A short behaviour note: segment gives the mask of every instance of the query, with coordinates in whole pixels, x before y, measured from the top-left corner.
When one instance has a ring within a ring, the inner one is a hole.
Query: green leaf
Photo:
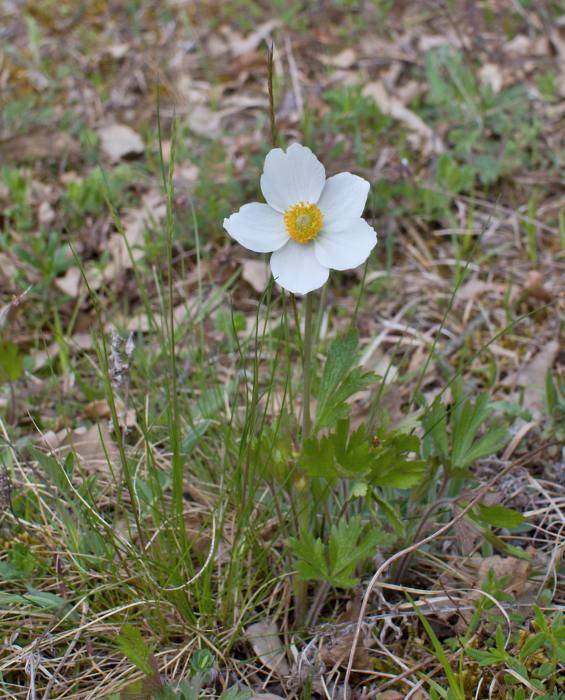
[[[536,605],[533,606],[534,617],[537,624],[540,630],[545,632],[549,634],[550,632],[549,624],[548,623],[540,608]]]
[[[532,556],[522,548],[511,544],[497,536],[494,532],[488,529],[483,529],[483,538],[492,545],[496,550],[504,555],[531,562]],[[476,520],[476,518],[470,514],[469,515],[471,518]]]
[[[181,447],[183,453],[188,456],[192,453],[200,441],[200,440],[205,434],[212,423],[212,420],[204,419],[193,427],[189,428],[187,432],[182,438]]]
[[[290,542],[295,558],[295,565],[300,578],[304,580],[322,580],[337,588],[350,588],[358,583],[358,579],[353,576],[356,567],[374,554],[377,545],[388,543],[392,536],[373,524],[363,535],[364,528],[360,516],[355,516],[348,521],[343,519],[331,528],[327,556],[322,541],[306,531],[302,531],[299,539],[291,538]]]
[[[478,662],[480,666],[485,666],[499,664],[501,660],[498,654],[494,652],[483,651],[471,648],[467,648],[466,653],[470,658]]]
[[[0,605],[12,605],[16,604],[33,605],[42,608],[52,610],[62,609],[70,604],[59,595],[48,592],[43,592],[28,586],[28,592],[23,594],[4,593],[0,593]]]
[[[28,571],[22,570],[13,564],[8,562],[0,561],[0,581],[9,581],[16,580],[24,578],[30,578],[32,574],[32,571]]]
[[[355,498],[363,498],[367,496],[368,490],[368,486],[366,482],[360,481],[356,481],[352,483],[350,493],[350,498],[354,499]]]
[[[348,521],[344,519],[340,520],[337,526],[332,526],[330,536],[329,551],[330,573],[332,586],[346,588],[354,586],[359,582],[353,575],[356,566],[374,554],[376,545],[383,541],[383,532],[375,529],[371,530],[362,538],[363,525],[360,516],[355,516]]]
[[[377,502],[385,514],[388,521],[391,525],[398,536],[403,536],[405,533],[405,528],[401,520],[391,505],[387,501],[382,498],[378,496],[374,496],[375,501]]]
[[[352,366],[356,357],[358,342],[358,334],[356,330],[352,330],[346,334],[337,337],[332,343],[328,351],[327,358],[321,380],[318,399],[322,405],[332,397],[333,393],[341,381],[345,378]]]
[[[435,455],[444,459],[447,459],[449,452],[447,428],[447,413],[445,407],[441,401],[440,397],[436,397],[431,406],[424,413],[421,420],[422,424],[426,433],[426,437],[430,439],[435,449]]]
[[[330,480],[336,478],[341,474],[335,458],[335,451],[334,436],[331,434],[320,439],[313,437],[305,441],[300,458],[300,465],[307,474],[312,477],[318,477]]]
[[[50,609],[61,609],[69,605],[69,603],[65,599],[58,595],[53,593],[41,591],[30,587],[28,587],[28,592],[24,596],[27,602],[31,602],[40,607]]]
[[[562,610],[559,610],[555,615],[551,624],[551,630],[555,633],[561,632],[561,633],[565,631],[564,626],[564,615]]]
[[[530,637],[526,640],[519,653],[519,658],[524,661],[526,658],[534,653],[544,645],[546,638],[546,634],[543,632],[538,632],[538,633]]]
[[[506,655],[505,644],[505,637],[502,628],[499,624],[496,629],[495,636],[495,640],[497,651],[502,655]]]
[[[322,541],[316,538],[310,533],[302,530],[299,538],[290,538],[290,542],[291,548],[295,557],[295,566],[299,576],[303,580],[328,580],[328,569],[326,560],[324,554],[324,547]]]
[[[480,503],[476,509],[476,515],[479,520],[495,527],[506,528],[515,528],[525,522],[526,518],[519,512],[501,505],[486,506]]]
[[[509,439],[509,434],[506,428],[501,427],[490,430],[471,447],[465,454],[464,459],[456,465],[461,468],[465,468],[471,465],[475,462],[480,459],[494,454],[507,444]]]
[[[317,398],[318,400],[315,424],[316,428],[331,427],[339,420],[345,418],[349,413],[350,408],[346,401],[353,394],[371,384],[374,380],[374,376],[370,373],[365,373],[358,367],[354,367],[357,356],[358,336],[357,331],[353,330],[348,333],[335,339],[329,349],[321,380]]]
[[[493,410],[489,395],[485,393],[478,395],[474,404],[464,397],[462,381],[460,377],[453,385],[452,391],[455,404],[452,410],[450,421],[452,429],[452,446],[451,461],[453,469],[465,469],[479,459],[495,453],[508,442],[509,435],[505,428],[493,428],[477,439],[478,434],[482,426],[491,414]]]
[[[10,341],[0,342],[0,381],[5,381],[14,382],[19,379],[23,372],[23,360],[19,352],[17,345]]]
[[[70,500],[74,498],[65,474],[69,477],[72,473],[73,461],[72,453],[69,454],[69,458],[62,464],[53,456],[46,454],[34,447],[30,447],[30,452],[51,482]]]
[[[545,376],[545,402],[547,415],[551,417],[555,414],[558,401],[558,394],[551,370],[548,369]]]
[[[152,676],[154,672],[153,666],[151,662],[151,651],[147,646],[139,630],[126,622],[117,638],[117,642],[118,646],[124,655],[128,657],[135,665],[138,668],[148,676]]]
[[[549,661],[542,664],[534,670],[532,674],[534,678],[540,679],[542,680],[547,679],[555,673],[555,665]]]
[[[339,477],[358,479],[365,476],[369,471],[372,457],[372,450],[365,426],[361,426],[349,436],[349,419],[337,421],[335,431],[319,439],[313,437],[306,442],[300,459],[300,463],[305,472],[310,476],[331,479]]]
[[[418,453],[420,448],[418,436],[397,432],[387,434],[380,437],[380,445],[375,447],[371,462],[370,483],[379,486],[388,486],[405,489],[410,488],[420,482],[425,472],[426,465],[424,461],[410,458],[409,453]]]
[[[465,693],[458,680],[453,670],[445,652],[443,646],[437,637],[430,624],[408,594],[406,594],[427,634],[434,648],[435,654],[442,666],[449,684],[449,688],[454,694],[456,700],[465,700]]]
[[[194,651],[190,659],[190,666],[193,673],[200,672],[207,672],[213,668],[215,661],[215,656],[207,649],[199,649]]]

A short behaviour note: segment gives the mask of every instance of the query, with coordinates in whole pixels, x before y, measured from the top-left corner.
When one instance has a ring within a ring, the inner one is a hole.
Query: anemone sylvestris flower
[[[247,203],[224,221],[224,227],[231,237],[250,250],[262,253],[272,252],[270,263],[274,278],[279,285],[295,294],[305,294],[320,287],[327,281],[330,269],[343,270],[356,267],[365,261],[376,243],[376,234],[372,227],[361,217],[369,191],[369,183],[361,177],[345,172],[326,178],[324,167],[308,147],[295,143],[285,151],[279,148],[272,149],[267,155],[261,180],[261,189],[267,203]]]

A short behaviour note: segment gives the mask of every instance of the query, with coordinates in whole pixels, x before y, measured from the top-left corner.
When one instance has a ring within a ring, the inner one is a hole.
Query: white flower
[[[279,148],[272,149],[266,157],[261,182],[261,189],[267,203],[248,203],[224,221],[224,227],[231,237],[250,250],[261,253],[272,252],[270,263],[273,276],[278,284],[294,294],[305,294],[320,287],[327,281],[330,269],[343,270],[356,267],[365,261],[376,243],[376,234],[372,227],[361,217],[369,191],[369,183],[361,177],[345,172],[326,179],[324,167],[308,147],[295,143],[285,151]]]

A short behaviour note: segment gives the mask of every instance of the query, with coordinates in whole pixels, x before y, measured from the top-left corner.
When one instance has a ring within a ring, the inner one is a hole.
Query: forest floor
[[[0,697],[18,699],[367,698],[562,698],[565,691],[564,573],[565,487],[565,19],[563,4],[553,0],[408,1],[96,0],[90,2],[0,0]],[[270,143],[268,47],[271,43],[275,117],[281,145],[303,142],[324,162],[328,175],[350,170],[372,183],[364,215],[379,235],[366,267],[332,274],[322,293],[314,296],[313,411],[336,400],[336,411],[308,446],[300,443],[303,301],[270,284],[268,258],[242,249],[223,229],[223,220],[246,202],[260,200],[259,178]],[[296,570],[308,583],[308,624],[296,622]],[[307,487],[313,497],[309,534],[300,530],[296,513]],[[329,366],[342,351],[345,361],[331,394],[324,394]],[[340,429],[362,450],[346,463],[337,446]],[[333,478],[319,472],[328,444],[335,452]],[[339,345],[353,320],[358,332],[354,349]],[[335,551],[350,561],[338,577]]]

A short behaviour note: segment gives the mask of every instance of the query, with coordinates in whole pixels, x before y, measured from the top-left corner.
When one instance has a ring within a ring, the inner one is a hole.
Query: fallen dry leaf
[[[477,587],[481,589],[485,582],[489,571],[493,570],[497,579],[504,577],[510,577],[510,581],[504,589],[518,596],[525,592],[528,583],[528,579],[531,569],[531,562],[524,560],[511,557],[502,557],[498,555],[493,555],[480,561],[477,576]]]
[[[27,162],[32,162],[45,159],[60,160],[64,158],[77,157],[80,153],[80,148],[76,141],[64,132],[38,132],[11,139],[0,143],[0,161],[5,163],[12,162],[16,163]]]
[[[55,211],[49,202],[44,200],[40,204],[38,208],[38,221],[40,225],[45,226],[49,225],[55,220],[56,216]]]
[[[367,84],[363,90],[363,95],[367,97],[371,97],[376,103],[382,113],[390,116],[398,121],[403,122],[413,136],[412,140],[417,145],[422,143],[425,154],[440,153],[444,151],[444,146],[441,140],[427,124],[415,113],[406,107],[397,98],[390,96],[382,80],[378,80]]]
[[[123,124],[114,124],[98,129],[98,135],[100,139],[102,150],[107,157],[114,163],[129,155],[138,155],[144,153],[144,145],[142,140],[138,133],[128,126]]]
[[[362,604],[360,593],[356,591],[353,598],[349,601],[345,609],[337,619],[337,623],[343,625],[349,623],[346,627],[337,627],[331,633],[324,637],[319,653],[320,660],[330,668],[337,666],[347,666],[355,634],[356,624]],[[369,652],[373,642],[372,628],[367,625],[363,625],[354,656],[353,665],[356,670],[372,670],[373,662]]]
[[[261,293],[264,291],[270,278],[270,266],[265,262],[260,260],[246,259],[242,261],[242,276],[245,281],[249,283],[256,292]]]
[[[329,668],[338,667],[346,667],[348,663],[355,634],[355,628],[350,631],[343,633],[336,631],[329,640],[326,640],[319,653],[320,660]],[[366,628],[360,635],[355,651],[353,662],[353,668],[358,671],[369,671],[373,669],[373,660],[369,652],[373,642],[372,633]]]
[[[162,193],[156,190],[151,190],[143,196],[139,207],[126,211],[122,218],[123,233],[115,233],[110,236],[108,243],[111,259],[104,272],[104,278],[108,281],[114,280],[122,274],[124,270],[130,269],[135,261],[140,259],[144,256],[143,248],[145,228],[149,224],[156,224],[163,219],[166,213],[166,205]]]
[[[207,106],[202,104],[197,104],[188,108],[187,120],[189,127],[195,134],[211,138],[219,135],[221,130],[221,123],[223,112],[214,111]]]
[[[456,293],[457,298],[464,300],[469,300],[483,297],[485,295],[490,293],[502,297],[507,291],[507,284],[490,282],[474,278],[473,278],[461,286]]]
[[[70,267],[63,276],[57,277],[54,281],[55,287],[65,294],[73,298],[78,297],[80,291],[83,283],[81,270],[77,267]]]
[[[262,42],[269,37],[272,32],[282,24],[281,20],[275,19],[270,19],[257,27],[254,31],[244,38],[232,34],[232,40],[229,42],[231,51],[234,56],[239,56],[257,49]]]
[[[73,452],[82,466],[89,472],[107,473],[110,471],[109,460],[113,468],[118,462],[118,449],[110,433],[108,421],[103,421],[88,428],[80,427],[72,431],[62,430],[57,433],[49,431],[43,435],[43,441],[59,459],[64,460],[69,453]]]
[[[479,78],[485,85],[489,85],[492,89],[494,93],[498,93],[502,89],[504,81],[500,66],[493,63],[486,63],[479,69]]]
[[[472,521],[468,518],[464,517],[457,520],[453,527],[458,548],[461,554],[465,556],[469,555],[474,549],[482,537],[482,530]],[[461,510],[456,504],[452,515],[457,516]]]
[[[521,294],[520,297],[525,298],[531,297],[545,303],[550,303],[554,297],[544,284],[544,277],[540,271],[536,270],[531,270],[527,275],[526,282]]]
[[[358,58],[357,54],[352,48],[345,48],[337,54],[333,56],[322,56],[320,59],[325,65],[342,69],[347,69],[352,67],[356,62]]]
[[[245,634],[259,660],[266,668],[280,676],[286,676],[290,674],[290,668],[285,657],[285,652],[280,639],[278,625],[273,621],[260,621],[246,628]]]
[[[531,361],[518,371],[514,383],[525,388],[523,400],[524,407],[528,409],[534,416],[540,416],[543,406],[543,397],[545,377],[548,370],[552,368],[559,351],[559,343],[556,339],[547,343],[543,349],[539,351]]]
[[[57,357],[60,351],[60,345],[56,342],[52,342],[46,349],[38,351],[32,354],[33,360],[33,368],[35,372],[46,365],[48,361],[52,360]],[[81,333],[75,334],[66,340],[67,348],[74,352],[79,352],[92,349],[94,345],[93,339],[91,333]]]

